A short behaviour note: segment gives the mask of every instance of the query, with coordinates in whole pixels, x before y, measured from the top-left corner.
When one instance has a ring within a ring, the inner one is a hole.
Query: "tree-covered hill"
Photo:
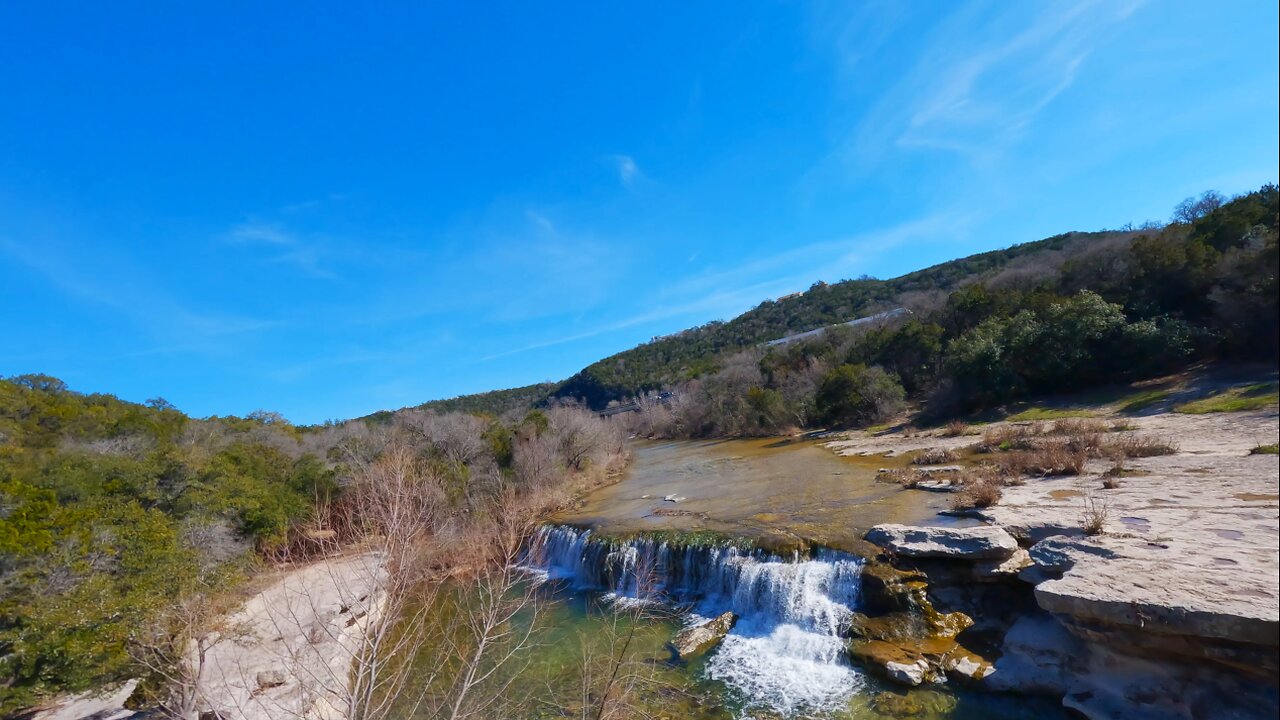
[[[688,380],[716,369],[722,356],[780,337],[839,323],[893,307],[928,302],[930,294],[953,290],[963,283],[1002,269],[1015,260],[1063,250],[1066,246],[1081,249],[1131,234],[1126,232],[1069,233],[954,260],[888,280],[864,278],[830,284],[818,282],[804,292],[779,300],[768,300],[728,322],[716,321],[649,342],[593,363],[558,386],[554,396],[577,398],[598,409],[613,400]]]
[[[430,401],[419,406],[418,409],[430,410],[441,413],[450,413],[454,412],[500,416],[512,410],[521,411],[543,404],[559,388],[560,384],[548,382],[507,389],[497,390]],[[390,420],[395,413],[391,411],[380,411],[365,418],[377,422],[385,422]]]
[[[1266,232],[1275,233],[1278,189],[1270,185],[1229,201],[1211,192],[1179,205],[1169,225],[1096,232],[1072,232],[957,259],[889,279],[862,278],[829,284],[818,282],[804,292],[777,300],[767,300],[732,320],[712,322],[657,339],[592,363],[566,380],[429,402],[420,407],[496,414],[562,400],[577,400],[597,409],[619,400],[707,375],[721,369],[728,356],[764,342],[902,306],[920,315],[936,316],[941,311],[965,314],[964,302],[982,302],[981,298],[952,297],[957,291],[976,284],[997,294],[1008,288],[1054,292],[1095,291],[1108,301],[1122,305],[1130,319],[1154,318],[1158,315],[1201,321],[1197,328],[1238,348],[1242,341],[1229,327],[1217,328],[1214,323],[1241,323],[1245,319],[1226,320],[1227,306],[1215,317],[1209,312],[1210,294],[1226,301],[1242,292],[1262,292],[1258,284],[1274,283],[1274,267],[1269,280],[1252,276],[1267,270]],[[1251,268],[1240,264],[1242,254],[1260,256],[1265,265]]]

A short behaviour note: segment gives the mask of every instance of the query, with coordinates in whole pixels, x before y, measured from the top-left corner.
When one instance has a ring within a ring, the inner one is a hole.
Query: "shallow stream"
[[[630,659],[650,667],[659,690],[644,697],[657,716],[699,720],[801,718],[1029,719],[1066,717],[1056,703],[978,693],[951,685],[908,690],[888,685],[848,663],[842,631],[849,616],[860,608],[862,533],[877,522],[933,522],[945,499],[874,482],[876,468],[902,462],[884,458],[847,460],[811,443],[733,441],[710,443],[647,443],[637,448],[634,467],[622,482],[591,494],[582,507],[541,530],[527,547],[524,562],[549,600],[542,617],[547,639],[528,671],[549,678],[567,673],[588,646],[618,634],[620,624],[634,626]],[[728,611],[736,613],[738,622],[716,649],[687,662],[676,660],[666,645],[680,629]],[[695,544],[670,543],[673,529]],[[655,612],[634,613],[638,604]],[[750,538],[754,546],[733,539]]]

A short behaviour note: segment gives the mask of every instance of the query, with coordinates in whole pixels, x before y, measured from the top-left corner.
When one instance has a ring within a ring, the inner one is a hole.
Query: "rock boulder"
[[[726,612],[719,616],[700,624],[685,629],[679,632],[670,644],[671,649],[683,659],[707,650],[719,643],[732,628],[736,622],[737,616],[731,612]]]
[[[898,556],[917,558],[943,558],[974,561],[1001,560],[1011,557],[1018,549],[1018,544],[1011,534],[1000,528],[987,526],[967,528],[921,527],[892,524],[874,526],[865,536],[866,540]]]

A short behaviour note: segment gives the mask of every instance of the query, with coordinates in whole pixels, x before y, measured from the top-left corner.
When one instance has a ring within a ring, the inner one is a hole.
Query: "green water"
[[[649,612],[638,618],[632,610],[615,611],[600,595],[571,591],[556,583],[547,583],[540,591],[541,600],[535,632],[536,648],[528,654],[518,680],[510,687],[513,694],[545,697],[530,718],[583,717],[579,689],[587,655],[604,664],[609,657],[623,658],[622,672],[642,679],[631,701],[643,713],[653,717],[694,720],[778,720],[785,717],[812,718],[816,720],[870,720],[896,718],[927,720],[1055,720],[1069,717],[1057,702],[1044,699],[986,694],[951,685],[906,690],[866,675],[863,686],[839,707],[798,715],[782,715],[754,703],[723,683],[705,678],[705,667],[715,651],[686,663],[673,662],[666,645],[681,627],[679,618],[667,612]],[[631,636],[626,654],[621,653],[621,641]]]
[[[784,713],[771,709],[764,699],[708,677],[708,666],[732,666],[738,656],[728,652],[718,659],[715,651],[686,663],[674,662],[666,646],[682,625],[681,618],[667,612],[616,611],[597,594],[572,591],[557,581],[538,586],[538,612],[517,615],[517,631],[529,630],[532,644],[492,679],[510,704],[485,718],[594,718],[607,679],[617,667],[617,679],[607,697],[614,702],[624,699],[635,709],[610,716],[705,720],[777,720],[790,717],[835,720],[909,718],[924,720],[1054,720],[1068,717],[1057,701],[980,693],[954,684],[915,689],[898,688],[856,670],[834,670],[854,688],[820,711]],[[709,531],[763,540],[797,538],[858,553],[863,532],[876,522],[946,522],[935,515],[946,499],[875,482],[876,467],[905,460],[884,458],[841,458],[813,442],[757,440],[636,444],[634,466],[620,482],[590,494],[578,508],[555,520],[615,533],[669,529]],[[414,662],[425,669],[439,660],[428,651]],[[773,677],[786,685],[794,674],[781,669]],[[662,501],[668,493],[685,498],[677,504]],[[750,632],[745,617],[734,633]]]

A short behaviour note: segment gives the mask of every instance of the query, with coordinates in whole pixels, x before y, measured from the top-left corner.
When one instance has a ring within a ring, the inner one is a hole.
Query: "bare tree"
[[[202,703],[206,702],[203,681],[206,672],[209,650],[217,643],[234,637],[235,631],[220,614],[205,593],[192,592],[167,607],[149,625],[135,629],[128,638],[128,650],[133,660],[148,673],[150,683],[158,685],[160,694],[158,711],[162,717],[176,720],[196,720]]]
[[[582,470],[594,463],[599,464],[607,454],[618,451],[622,443],[616,428],[589,411],[580,408],[566,407],[556,407],[548,411],[549,430],[558,439],[560,454],[567,467],[576,470]]]
[[[550,484],[563,469],[560,464],[557,451],[558,439],[548,434],[530,433],[517,441],[513,453],[513,463],[517,479],[526,487],[537,488]]]
[[[478,417],[463,413],[450,413],[441,415],[430,411],[412,410],[397,416],[398,425],[421,442],[437,450],[442,456],[459,465],[470,464],[489,451],[482,435],[487,424]]]
[[[1175,207],[1172,218],[1174,222],[1189,224],[1207,215],[1225,204],[1226,200],[1223,196],[1215,191],[1210,190],[1203,193],[1199,198],[1189,197]]]

